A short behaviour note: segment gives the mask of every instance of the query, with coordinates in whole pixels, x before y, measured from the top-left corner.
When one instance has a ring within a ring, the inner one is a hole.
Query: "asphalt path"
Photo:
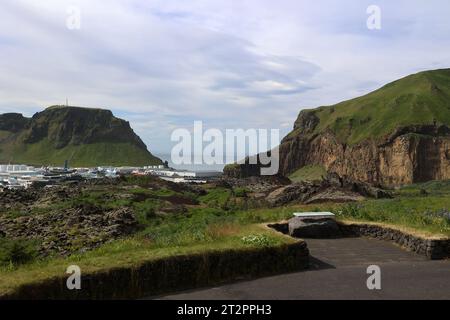
[[[163,299],[181,299],[185,300],[200,299],[240,300],[255,299],[293,299],[298,300],[321,299],[450,299],[450,260],[441,260],[431,261],[422,256],[407,251],[389,242],[380,240],[363,238],[345,238],[341,239],[306,239],[311,255],[310,270],[239,282],[215,287],[176,293],[158,298]],[[368,290],[367,281],[369,275],[366,269],[371,265],[376,265],[380,267],[380,279],[381,289]]]

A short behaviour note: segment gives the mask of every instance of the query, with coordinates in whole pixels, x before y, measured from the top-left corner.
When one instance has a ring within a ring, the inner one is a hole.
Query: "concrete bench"
[[[326,218],[335,219],[335,215],[333,213],[329,212],[297,212],[293,214],[295,216],[293,217],[306,218]]]

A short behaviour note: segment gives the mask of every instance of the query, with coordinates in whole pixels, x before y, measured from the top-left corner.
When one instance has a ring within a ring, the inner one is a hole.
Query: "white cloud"
[[[118,115],[128,119],[152,150],[170,151],[170,131],[177,126],[192,126],[194,118],[219,128],[281,128],[283,133],[287,133],[300,108],[332,103],[368,92],[386,82],[419,70],[450,66],[450,28],[446,14],[450,8],[448,1],[376,1],[382,11],[382,30],[376,31],[366,29],[366,8],[372,1],[322,1],[318,2],[289,0],[212,1],[208,0],[177,1],[173,0],[148,1],[126,0],[90,1],[86,0],[64,1],[3,0],[0,15],[0,112],[19,111],[30,115],[47,105],[65,102],[66,96],[75,105],[111,108]],[[79,6],[81,13],[81,30],[66,29],[67,6]]]

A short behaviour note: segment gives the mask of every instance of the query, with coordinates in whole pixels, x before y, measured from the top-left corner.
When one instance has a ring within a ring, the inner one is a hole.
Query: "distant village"
[[[103,178],[114,178],[123,175],[150,175],[157,176],[164,180],[179,183],[206,183],[211,180],[217,179],[223,173],[216,171],[195,171],[179,170],[168,167],[164,165],[158,165],[139,167],[103,167],[101,166],[93,168],[69,168],[66,161],[64,167],[39,167],[17,164],[0,164],[0,191],[7,189],[26,189],[30,187],[49,187],[63,183]]]

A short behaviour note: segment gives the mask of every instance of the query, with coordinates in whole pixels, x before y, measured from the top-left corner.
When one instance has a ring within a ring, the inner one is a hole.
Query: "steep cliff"
[[[393,82],[367,95],[331,106],[301,111],[294,125],[293,131],[282,140],[280,147],[280,174],[289,175],[306,165],[321,165],[328,171],[357,180],[387,186],[393,186],[431,180],[450,179],[450,69],[443,69],[418,73]],[[234,175],[238,175],[234,166]]]
[[[131,165],[161,164],[161,160],[153,156],[139,137],[135,134],[127,121],[114,117],[111,111],[107,110],[76,107],[52,106],[36,114],[31,118],[25,118],[21,114],[13,113],[0,115],[0,162],[9,162],[42,165],[61,165],[67,159],[72,166]]]
[[[324,166],[327,171],[337,173],[341,176],[346,176],[356,180],[387,186],[399,185],[431,180],[450,179],[450,129],[446,126],[436,126],[431,125],[409,127],[406,133],[398,135],[394,138],[379,142],[372,139],[366,140],[354,145],[348,145],[339,141],[333,133],[329,131],[309,137],[299,136],[294,136],[284,139],[280,147],[280,174],[287,175],[306,165],[316,164]]]

